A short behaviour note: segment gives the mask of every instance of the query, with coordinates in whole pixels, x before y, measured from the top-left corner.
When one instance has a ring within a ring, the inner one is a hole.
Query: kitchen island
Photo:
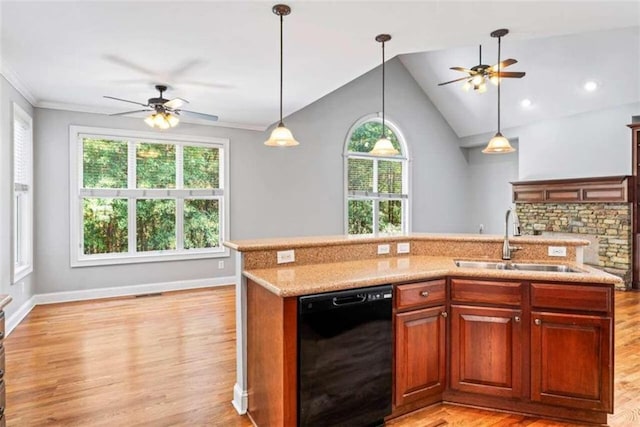
[[[511,239],[520,249],[514,256],[513,263],[563,264],[566,271],[554,272],[510,269],[511,264],[495,269],[456,266],[456,260],[500,261],[504,239],[497,236],[412,234],[403,236],[358,238],[343,236],[228,242],[228,246],[236,251],[237,293],[237,378],[233,403],[239,413],[248,412],[257,425],[297,425],[297,302],[299,296],[385,284],[394,284],[393,322],[394,348],[392,417],[441,401],[491,408],[552,418],[604,424],[612,411],[613,353],[613,289],[619,278],[582,264],[582,248],[588,241],[523,237]]]

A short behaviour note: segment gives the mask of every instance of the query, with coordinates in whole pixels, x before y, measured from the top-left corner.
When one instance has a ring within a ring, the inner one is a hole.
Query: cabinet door
[[[400,406],[423,398],[442,393],[445,386],[445,341],[446,327],[444,306],[396,314],[395,319],[396,348],[395,355],[395,405]]]
[[[612,319],[608,317],[557,313],[532,312],[531,341],[531,397],[533,401],[590,410],[613,412],[613,370]]]
[[[451,310],[451,388],[455,390],[504,397],[520,397],[522,389],[522,354],[523,336],[520,310],[514,309],[452,305]]]

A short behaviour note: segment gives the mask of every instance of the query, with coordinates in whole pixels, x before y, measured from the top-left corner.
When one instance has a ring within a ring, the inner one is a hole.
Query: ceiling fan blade
[[[186,103],[190,103],[186,100],[178,97],[170,100],[164,103],[163,106],[170,109],[178,109]]]
[[[439,82],[438,86],[441,86],[456,82],[469,79],[469,77],[464,77],[460,78],[446,82],[440,83]]]
[[[105,98],[121,101],[130,103],[146,107],[148,107],[148,104],[144,104],[139,102],[123,99],[110,96],[102,96]]]
[[[464,72],[471,74],[476,74],[476,72],[472,70],[466,68],[460,67],[450,67],[451,70],[454,70]]]
[[[202,113],[192,111],[184,110],[176,110],[176,113],[182,114],[196,118],[204,119],[205,120],[216,121],[218,120],[218,116]]]
[[[146,109],[144,110],[137,110],[124,112],[118,113],[110,114],[110,116],[118,116],[132,114],[142,112],[147,112],[152,111],[154,110]]]
[[[500,62],[500,69],[503,69],[518,62],[516,59],[510,58]],[[491,66],[491,68],[492,70],[497,71],[498,69],[498,64]]]
[[[491,76],[498,76],[502,78],[520,78],[524,77],[526,73],[524,72],[502,72],[498,73],[496,72],[491,74],[493,75]]]

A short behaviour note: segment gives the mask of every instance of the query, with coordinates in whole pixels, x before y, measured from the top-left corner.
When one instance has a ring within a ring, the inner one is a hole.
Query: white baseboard
[[[20,323],[30,312],[35,306],[35,297],[33,296],[20,306],[11,316],[7,318],[5,328],[5,337],[9,335]]]
[[[240,385],[236,383],[233,390],[234,392],[234,397],[231,403],[239,414],[241,415],[246,413],[248,408],[248,395],[247,391],[242,389]]]
[[[7,321],[6,330],[6,336],[21,322],[36,305],[89,300],[146,294],[163,292],[184,290],[232,285],[235,283],[235,276],[214,278],[176,281],[170,282],[145,284],[71,291],[47,293],[34,295],[17,310]]]

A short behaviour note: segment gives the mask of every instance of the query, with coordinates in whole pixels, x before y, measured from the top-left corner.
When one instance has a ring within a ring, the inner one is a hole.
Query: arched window
[[[386,135],[401,154],[394,156],[384,157],[368,154],[380,137],[382,129],[382,121],[377,114],[367,116],[357,121],[349,131],[345,145],[345,233],[350,234],[395,234],[409,231],[409,171],[408,150],[402,134],[392,121],[385,120]]]

